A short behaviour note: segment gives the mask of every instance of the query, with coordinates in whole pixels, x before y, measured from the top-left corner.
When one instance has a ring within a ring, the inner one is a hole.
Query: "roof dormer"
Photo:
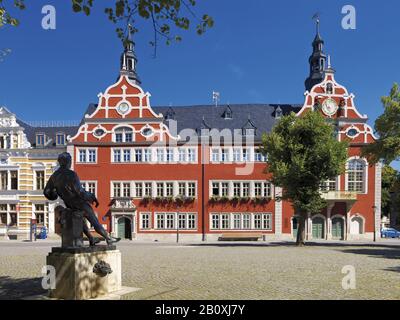
[[[233,113],[231,108],[228,104],[224,111],[222,115],[222,117],[226,120],[232,120],[233,118]]]

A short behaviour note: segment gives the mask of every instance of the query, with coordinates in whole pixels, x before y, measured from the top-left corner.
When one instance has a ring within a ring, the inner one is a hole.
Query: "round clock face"
[[[328,98],[330,99],[328,99],[324,101],[322,106],[322,110],[326,115],[330,116],[334,115],[337,111],[338,110],[338,106],[335,100]]]
[[[124,102],[120,104],[117,109],[118,113],[122,114],[120,115],[125,115],[129,112],[130,108],[130,106],[125,102]]]

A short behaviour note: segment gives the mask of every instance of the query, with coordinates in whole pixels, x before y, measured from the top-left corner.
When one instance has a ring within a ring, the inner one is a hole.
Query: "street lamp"
[[[375,205],[371,208],[373,208],[374,214],[373,220],[374,222],[374,228],[373,237],[373,241],[376,242],[376,217],[377,207]]]
[[[179,243],[179,211],[180,205],[179,201],[176,205],[177,210],[176,215],[176,242]]]

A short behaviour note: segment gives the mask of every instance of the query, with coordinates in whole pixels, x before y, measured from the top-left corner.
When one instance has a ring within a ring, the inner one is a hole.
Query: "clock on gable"
[[[123,116],[127,114],[128,112],[129,114],[130,108],[130,107],[128,103],[124,102],[122,102],[122,103],[118,105],[117,110],[119,114]]]
[[[338,110],[338,105],[334,99],[329,98],[325,100],[322,105],[322,111],[328,116],[333,116]]]

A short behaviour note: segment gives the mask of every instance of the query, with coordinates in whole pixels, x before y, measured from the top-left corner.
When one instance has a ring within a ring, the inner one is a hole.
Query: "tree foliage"
[[[148,21],[153,29],[154,33],[154,38],[150,41],[150,45],[157,46],[159,37],[165,38],[167,45],[174,41],[182,41],[182,36],[173,34],[173,29],[182,30],[186,30],[190,29],[193,19],[196,23],[196,30],[197,34],[201,35],[208,29],[214,26],[214,19],[205,13],[199,18],[194,10],[197,3],[196,0],[115,0],[113,1],[107,1],[104,11],[110,21],[116,25],[116,31],[120,39],[125,40],[125,34],[129,24],[132,25],[131,31],[134,33],[139,30],[137,26],[139,21]],[[90,15],[95,4],[99,3],[99,1],[91,0],[71,0],[72,4],[72,10],[77,13],[82,13],[88,16]],[[15,26],[19,24],[19,20],[11,16],[4,3],[8,0],[0,0],[0,26],[6,24]],[[25,0],[10,0],[9,4],[13,1],[12,6],[16,7],[20,9],[25,9]]]
[[[400,173],[389,165],[383,166],[382,175],[382,203],[381,201],[382,214],[386,216],[390,216],[389,215],[393,206],[393,205],[397,207],[400,203]]]
[[[282,118],[269,134],[263,135],[263,152],[267,157],[267,163],[266,172],[273,175],[272,181],[274,185],[284,188],[282,198],[291,201],[296,213],[300,214],[303,220],[298,235],[298,245],[304,243],[304,220],[308,213],[319,213],[326,205],[326,201],[322,198],[320,190],[321,185],[328,180],[333,179],[345,171],[348,142],[340,142],[335,138],[334,127],[318,112],[309,112],[299,118],[293,113]]]
[[[0,0],[0,27],[7,25],[15,26],[19,25],[19,20],[12,16],[9,10],[9,9],[6,8],[5,4],[6,0]],[[25,5],[24,0],[13,0],[13,2],[11,6],[20,10],[24,10],[25,9]]]
[[[389,96],[385,96],[381,98],[384,108],[384,113],[375,121],[375,130],[379,137],[377,141],[364,149],[364,155],[368,158],[371,163],[376,163],[382,159],[387,164],[400,159],[400,92],[398,83],[393,85]]]

